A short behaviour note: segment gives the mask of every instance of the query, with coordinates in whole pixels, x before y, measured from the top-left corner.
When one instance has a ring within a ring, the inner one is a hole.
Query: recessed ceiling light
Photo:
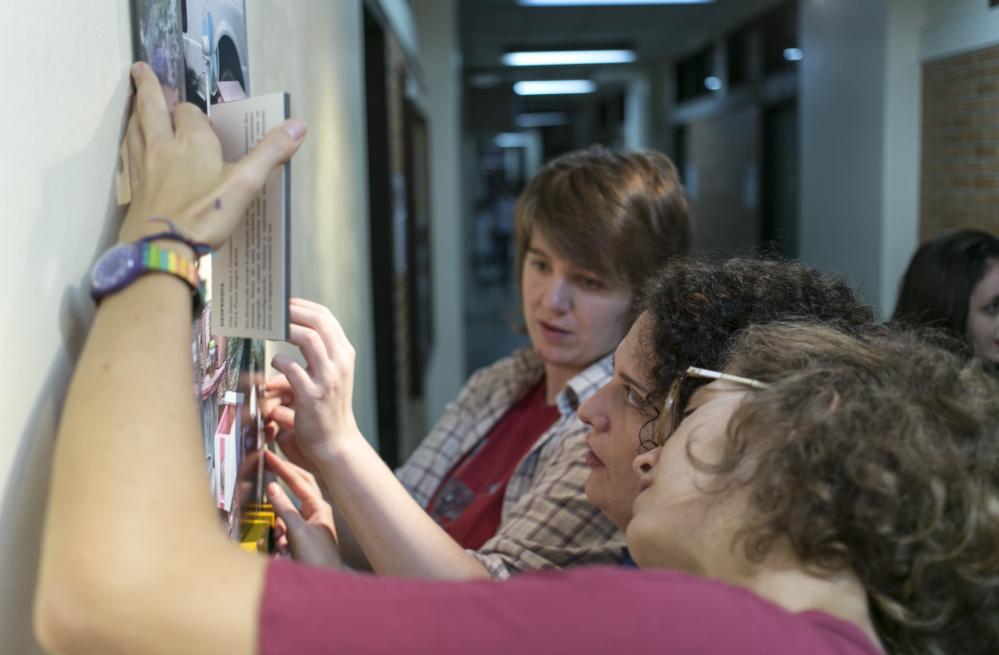
[[[803,58],[803,53],[802,49],[798,48],[787,48],[783,50],[783,55],[785,59],[792,62],[801,61]]]
[[[608,49],[604,50],[575,50],[553,51],[521,51],[505,53],[501,58],[503,64],[509,66],[539,66],[630,63],[636,61],[636,54],[633,50],[623,49]]]
[[[575,94],[585,94],[595,92],[596,84],[590,80],[550,80],[548,81],[524,81],[518,82],[513,85],[514,92],[519,95],[552,95]]]
[[[713,91],[719,91],[722,87],[722,83],[720,79],[716,76],[710,76],[704,79],[704,85],[708,90]]]
[[[540,7],[563,6],[596,6],[661,5],[706,4],[714,2],[714,0],[518,0],[518,4],[524,6],[536,6]]]

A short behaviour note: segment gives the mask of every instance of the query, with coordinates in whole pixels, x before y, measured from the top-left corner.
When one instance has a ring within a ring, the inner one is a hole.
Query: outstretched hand
[[[149,66],[139,62],[131,69],[136,91],[126,135],[132,201],[120,231],[119,241],[134,241],[148,235],[165,231],[164,224],[148,220],[152,218],[169,219],[184,237],[219,248],[243,218],[249,204],[263,187],[269,174],[293,155],[304,139],[305,124],[293,118],[270,130],[245,157],[235,164],[224,164],[220,145],[207,117],[194,104],[180,103],[169,113],[158,79]]]
[[[278,549],[283,554],[289,553],[298,563],[342,569],[343,565],[339,552],[332,508],[322,497],[322,493],[313,475],[300,467],[283,460],[269,450],[264,449],[265,467],[286,483],[302,505],[298,509],[277,483],[270,483],[267,488],[268,496],[279,520]]]
[[[305,368],[291,358],[280,354],[273,357],[272,364],[285,378],[268,385],[271,391],[290,401],[290,405],[283,403],[271,411],[269,417],[286,430],[294,432],[294,444],[313,464],[333,453],[336,449],[357,439],[363,440],[352,411],[352,393],[355,352],[340,325],[327,307],[310,301],[295,298],[290,301],[290,342],[299,347],[307,363]]]

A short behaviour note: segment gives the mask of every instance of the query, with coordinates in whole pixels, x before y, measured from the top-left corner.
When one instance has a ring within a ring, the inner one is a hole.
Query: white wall
[[[426,417],[432,423],[440,416],[446,404],[455,398],[465,379],[464,295],[465,243],[462,207],[460,81],[461,64],[457,28],[457,8],[454,0],[413,0],[411,5],[420,41],[422,66],[426,91],[430,135],[431,183],[431,235],[433,320],[434,342],[426,378]]]
[[[999,8],[990,8],[986,0],[927,0],[927,26],[923,33],[922,56],[928,59],[959,54],[966,51],[999,44]]]
[[[884,317],[891,316],[896,302],[899,282],[918,243],[919,221],[921,126],[922,93],[921,89],[920,34],[926,22],[926,0],[893,0],[888,9],[886,36],[885,92],[882,182],[880,289],[877,306]]]
[[[868,300],[877,300],[881,243],[882,176],[883,160],[886,7],[883,0],[859,2],[829,2],[822,0],[803,0],[801,7],[801,45],[805,55],[800,69],[801,169],[801,224],[799,250],[802,259],[813,266],[848,276]]]
[[[69,376],[93,312],[82,286],[90,263],[114,236],[116,220],[112,188],[118,142],[123,129],[129,86],[126,74],[131,51],[127,0],[75,6],[53,1],[1,4],[0,21],[5,36],[0,47],[0,75],[7,89],[0,110],[4,147],[0,165],[0,192],[4,200],[3,229],[7,245],[0,272],[9,283],[0,307],[1,354],[7,373],[4,387],[6,426],[0,437],[0,571],[0,653],[39,653],[30,634],[30,613],[52,442]],[[101,538],[99,517],[95,517],[93,534],[80,536],[80,548],[85,548],[89,539]]]
[[[255,95],[283,89],[290,93],[292,115],[304,117],[310,126],[306,142],[293,160],[292,293],[322,302],[332,309],[358,352],[354,404],[361,430],[373,441],[377,434],[375,414],[374,355],[371,303],[367,193],[366,126],[365,122],[362,11],[358,2],[289,3],[278,0],[247,0],[251,85]]]
[[[0,272],[8,283],[0,309],[0,354],[9,380],[4,386],[6,428],[0,436],[0,653],[21,655],[39,652],[30,634],[30,610],[53,439],[68,380],[93,311],[83,287],[91,261],[112,242],[119,216],[113,200],[113,178],[129,93],[127,70],[131,61],[129,0],[83,3],[38,0],[0,3],[0,70],[6,91],[0,112],[4,146],[0,166],[0,193],[4,199],[3,232],[7,246]],[[357,415],[369,435],[375,432],[372,361],[367,235],[360,2],[308,3],[248,0],[251,81],[255,94],[283,88],[291,93],[293,111],[310,123],[310,136],[293,163],[293,291],[332,305],[358,349]],[[99,516],[95,516],[93,533],[79,535],[80,548],[101,537]],[[94,452],[94,466],[100,466],[100,452]]]

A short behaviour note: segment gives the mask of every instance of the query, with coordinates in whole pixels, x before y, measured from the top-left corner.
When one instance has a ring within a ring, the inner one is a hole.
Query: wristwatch
[[[142,275],[151,272],[160,272],[174,275],[182,279],[191,287],[194,312],[197,313],[204,306],[204,286],[198,274],[197,265],[195,261],[176,252],[150,243],[151,239],[160,238],[161,234],[130,243],[119,244],[106,251],[95,263],[91,271],[91,296],[97,301],[128,286]]]

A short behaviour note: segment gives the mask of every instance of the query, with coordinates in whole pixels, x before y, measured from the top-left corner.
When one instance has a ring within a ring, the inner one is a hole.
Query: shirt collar
[[[585,369],[569,380],[565,388],[557,395],[556,402],[562,417],[575,413],[579,406],[610,380],[613,372],[613,354],[608,354]]]

